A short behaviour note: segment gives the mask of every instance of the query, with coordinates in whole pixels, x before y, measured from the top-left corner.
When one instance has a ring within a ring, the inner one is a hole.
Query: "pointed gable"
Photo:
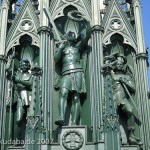
[[[107,45],[108,44],[110,44],[110,38],[112,35],[117,33],[122,35],[124,38],[124,43],[131,45],[137,52],[136,37],[136,35],[134,29],[129,20],[129,19],[123,9],[121,5],[118,1],[114,0],[108,5],[106,13],[103,19],[104,34],[103,37],[103,43]]]
[[[19,39],[21,36],[26,34],[32,37],[33,41],[32,40],[32,45],[34,45],[38,46],[39,40],[39,39],[37,32],[38,27],[39,29],[40,22],[39,24],[39,19],[35,12],[35,9],[31,1],[29,0],[24,0],[23,3],[20,8],[17,15],[16,16],[12,23],[7,35],[6,42],[6,52],[8,52],[10,48],[16,45],[19,45]]]
[[[64,15],[63,13],[63,9],[66,7],[71,5],[75,7],[83,14],[84,14],[86,19],[90,21],[91,21],[91,15],[92,17],[91,8],[90,0],[51,0],[50,6],[50,10],[53,18],[54,20],[59,17]]]

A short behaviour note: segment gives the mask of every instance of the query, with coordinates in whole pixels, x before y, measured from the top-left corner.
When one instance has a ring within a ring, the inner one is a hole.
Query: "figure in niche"
[[[131,0],[125,0],[122,2],[126,3],[126,6],[127,12],[129,16],[129,18],[130,16],[132,20],[133,14],[132,5],[133,1]]]
[[[133,111],[133,109],[137,109],[137,108],[131,96],[131,95],[135,93],[135,84],[133,76],[133,72],[131,66],[129,66],[125,67],[126,61],[126,57],[120,54],[117,57],[117,58],[116,62],[113,68],[113,70],[111,70],[111,74],[113,86],[113,90],[114,94],[113,98],[117,108],[127,114],[127,126],[129,134],[129,143],[132,144],[141,144],[141,142],[139,138],[138,138],[134,135],[135,125],[135,121]]]
[[[15,85],[15,88],[16,92],[15,90],[17,97],[17,122],[18,126],[20,126],[22,122],[23,118],[24,115],[26,111],[29,106],[29,101],[30,93],[32,89],[32,83],[33,77],[29,72],[31,66],[29,61],[27,60],[23,60],[21,61],[19,66],[20,70],[16,71],[18,72],[16,73],[12,76],[11,77],[11,78]],[[8,62],[7,67],[7,71],[8,69],[8,67],[9,69],[12,63],[12,59],[11,58]]]
[[[127,10],[130,10],[131,8],[132,0],[124,0],[123,2],[127,4]]]
[[[12,7],[11,7],[12,9],[12,13],[15,13],[16,9],[16,4],[18,0],[9,0],[10,3]]]
[[[61,126],[65,125],[66,114],[67,104],[68,94],[72,93],[71,94],[72,98],[72,125],[77,125],[80,115],[81,106],[80,99],[80,95],[84,93],[86,93],[86,89],[84,73],[86,66],[86,61],[83,61],[83,63],[81,63],[81,53],[83,53],[81,50],[81,40],[83,39],[79,35],[77,39],[76,36],[74,32],[69,31],[67,34],[67,42],[61,43],[58,48],[55,54],[54,58],[56,62],[62,62],[62,67],[60,88],[60,92],[59,111],[59,119],[55,121],[55,124]]]

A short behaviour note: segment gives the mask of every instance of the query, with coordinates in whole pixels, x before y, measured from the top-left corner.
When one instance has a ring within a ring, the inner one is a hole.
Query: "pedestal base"
[[[91,142],[92,140],[92,133],[91,135],[89,134],[88,136],[89,130],[88,132],[87,126],[63,126],[63,127],[59,129],[58,134],[58,143],[52,143],[48,145],[41,145],[41,150],[75,150],[79,149],[86,150],[95,150],[99,149],[100,150],[104,150],[106,149],[104,143],[105,142],[99,142],[95,143]],[[139,146],[123,146],[122,145],[121,150],[139,150]],[[9,147],[8,150],[25,150],[25,148],[23,147]],[[91,136],[90,138],[88,137]]]
[[[140,150],[139,147],[140,146],[123,146],[122,145],[121,150]]]
[[[69,149],[67,150],[73,149],[71,150],[77,149],[88,150],[92,150],[92,149],[94,150],[96,146],[99,149],[104,150],[104,142],[97,143],[93,143],[92,140],[92,133],[90,136],[89,130],[88,132],[87,126],[64,126],[60,129],[58,139],[58,143],[61,145],[57,146],[52,145],[52,147],[51,145],[52,150],[58,150],[61,146],[61,150],[64,150]],[[43,150],[45,150],[44,148]]]
[[[15,147],[8,147],[8,150],[25,150],[25,147],[17,147],[13,146]]]
[[[98,149],[103,150],[104,150],[104,144],[103,143],[99,143],[95,144],[90,143],[89,145],[85,145],[80,149],[85,150],[93,150],[97,149],[98,146]],[[67,150],[61,145],[56,145],[58,144],[54,145],[55,144],[51,145],[41,145],[41,150],[50,150],[48,149],[55,150]],[[120,148],[122,149],[120,150],[140,150],[138,146],[124,146]],[[25,148],[23,147],[9,147],[8,150],[25,150]]]

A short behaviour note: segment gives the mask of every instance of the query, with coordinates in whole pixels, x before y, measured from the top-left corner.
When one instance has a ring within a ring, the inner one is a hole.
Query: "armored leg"
[[[139,138],[134,135],[135,127],[135,121],[133,113],[133,109],[130,103],[126,103],[123,107],[123,110],[126,112],[127,116],[127,123],[129,135],[129,143],[132,144],[137,144],[141,145],[143,143],[139,140],[141,139]]]
[[[20,127],[20,125],[22,121],[24,112],[24,108],[22,106],[18,106],[17,109],[17,123]]]
[[[62,88],[60,91],[60,95],[59,110],[59,119],[55,121],[56,126],[57,125],[60,125],[61,126],[65,124],[65,117],[67,105],[67,101],[68,95],[69,90],[65,88]]]
[[[76,92],[77,93],[73,93],[73,97],[72,108],[72,125],[76,125],[80,115],[81,106],[80,101],[80,94]]]
[[[123,110],[127,115],[127,122],[128,130],[130,128],[134,129],[135,127],[135,122],[133,112],[133,108],[129,102],[127,100],[126,102],[123,106],[122,108]]]
[[[129,114],[128,117],[128,123],[127,121],[128,125],[129,137],[129,143],[132,144],[136,144],[141,145],[142,143],[140,139],[139,137],[138,139],[138,137],[134,135],[135,127],[135,120],[133,114]]]

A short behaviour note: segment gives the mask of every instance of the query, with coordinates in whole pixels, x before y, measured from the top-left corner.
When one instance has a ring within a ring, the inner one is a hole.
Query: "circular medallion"
[[[122,21],[118,19],[113,19],[112,21],[111,19],[110,26],[111,28],[115,30],[118,30],[122,28],[123,26]]]
[[[20,29],[24,31],[28,31],[32,29],[33,29],[33,23],[29,20],[26,20],[22,21],[20,25]]]
[[[65,132],[62,138],[62,143],[65,149],[66,148],[68,150],[78,150],[82,147],[84,140],[83,135],[79,132],[75,130],[71,130],[66,132]]]

